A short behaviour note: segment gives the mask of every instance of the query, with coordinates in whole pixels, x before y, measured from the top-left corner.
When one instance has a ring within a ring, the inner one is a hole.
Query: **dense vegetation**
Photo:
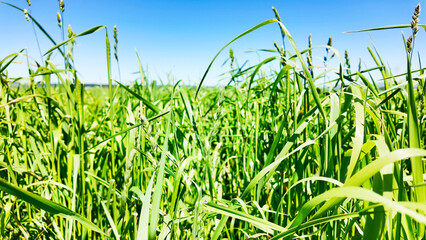
[[[269,239],[292,238],[325,239],[421,239],[425,237],[426,211],[425,160],[426,122],[424,68],[412,70],[414,43],[419,27],[418,20],[420,8],[416,8],[412,24],[388,27],[407,27],[413,30],[405,45],[407,56],[407,72],[395,77],[374,48],[369,50],[377,66],[352,70],[347,54],[342,58],[329,40],[322,68],[333,56],[342,62],[336,71],[329,67],[314,71],[312,47],[300,51],[275,10],[275,18],[264,22],[242,34],[237,39],[267,24],[277,24],[288,46],[286,50],[275,43],[274,56],[252,66],[241,68],[231,52],[228,63],[232,66],[227,86],[214,88],[202,87],[186,87],[182,84],[160,86],[148,79],[140,65],[140,79],[127,86],[111,80],[111,52],[107,30],[106,43],[109,88],[87,87],[78,80],[72,57],[73,44],[78,37],[105,30],[105,26],[96,27],[77,35],[69,29],[68,38],[61,43],[55,42],[26,10],[8,5],[20,11],[52,41],[53,46],[44,56],[44,62],[36,62],[21,52],[4,57],[0,62],[0,239]],[[27,62],[29,72],[14,80],[8,76],[8,68],[18,60]],[[50,59],[51,52],[59,52],[65,61],[63,66],[55,65]],[[61,16],[64,6],[61,0],[58,20],[62,27]],[[271,62],[280,64],[279,70],[271,70]],[[325,78],[329,82],[323,86],[317,84]],[[58,79],[59,85],[51,85],[52,79]],[[373,72],[378,72],[380,77],[373,79]],[[117,29],[113,39],[117,43]]]

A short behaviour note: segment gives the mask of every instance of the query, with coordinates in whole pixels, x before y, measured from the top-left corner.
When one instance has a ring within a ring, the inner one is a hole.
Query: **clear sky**
[[[207,1],[203,0],[161,1],[133,0],[121,1],[103,0],[65,0],[64,24],[72,26],[74,32],[79,33],[96,25],[107,25],[111,40],[113,26],[117,24],[119,37],[118,52],[123,82],[133,81],[138,76],[134,74],[138,69],[135,53],[136,48],[144,67],[147,68],[151,79],[161,79],[166,83],[170,81],[169,75],[178,80],[182,79],[188,84],[197,84],[211,60],[220,48],[237,35],[263,21],[274,17],[272,5],[278,10],[284,23],[295,39],[301,49],[307,48],[308,35],[312,34],[313,45],[325,45],[330,35],[333,40],[333,46],[343,54],[347,49],[353,66],[357,66],[360,56],[367,65],[372,65],[366,46],[372,46],[372,39],[386,63],[390,65],[395,74],[404,71],[405,67],[401,29],[397,30],[352,34],[342,33],[346,31],[396,24],[409,24],[414,9],[418,2],[413,0],[397,1],[393,0],[381,1],[364,0],[356,1],[334,1],[240,0],[223,0]],[[39,61],[40,57],[31,23],[26,21],[22,13],[0,3],[1,48],[0,59],[23,48],[28,48],[29,55]],[[76,41],[74,56],[81,80],[86,83],[106,83],[105,36],[104,30],[81,38]],[[273,49],[274,41],[282,45],[278,24],[271,24],[237,41],[231,45],[240,64],[249,59],[249,64],[256,64],[266,55],[244,52],[251,49]],[[58,9],[58,0],[33,0],[31,8],[31,13],[57,41],[61,42],[61,34],[56,22],[56,13]],[[207,86],[217,84],[219,74],[227,70],[222,64],[229,55],[227,49],[214,65],[206,81]],[[422,54],[425,47],[425,32],[420,30],[415,48]],[[43,53],[53,47],[39,31],[37,33]],[[26,0],[5,0],[22,8],[28,8]],[[323,56],[325,49],[318,49],[313,53],[319,62]],[[23,75],[16,66],[9,71],[11,76]],[[118,73],[113,65],[113,77],[118,80]],[[60,59],[58,55],[54,59],[60,64]],[[405,34],[409,36],[409,30],[404,30]],[[285,46],[290,49],[288,42]],[[420,24],[423,18],[422,12]]]

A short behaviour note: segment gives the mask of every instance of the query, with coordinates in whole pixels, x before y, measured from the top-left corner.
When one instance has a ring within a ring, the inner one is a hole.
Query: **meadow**
[[[51,49],[43,53],[44,62],[39,62],[26,55],[25,49],[1,58],[0,65],[0,239],[305,239],[424,239],[426,219],[425,151],[426,101],[425,71],[415,47],[416,34],[424,34],[425,26],[418,23],[420,6],[413,11],[412,23],[365,30],[370,31],[410,27],[413,33],[398,45],[406,50],[406,72],[395,76],[374,48],[367,47],[376,65],[351,67],[350,57],[333,48],[331,39],[324,45],[299,49],[276,10],[271,11],[273,17],[236,36],[214,56],[198,86],[186,86],[182,82],[161,86],[147,75],[139,60],[139,79],[129,84],[123,84],[111,77],[111,61],[117,61],[117,28],[110,37],[106,26],[98,26],[76,34],[69,28],[66,38],[56,42],[25,9],[0,1],[1,5],[20,11],[52,44]],[[79,37],[104,33],[109,87],[88,87],[79,81],[72,54],[75,42]],[[268,50],[275,55],[250,66],[240,66],[228,45],[268,24],[275,24],[286,41]],[[229,82],[226,86],[204,87],[203,82],[219,54],[228,54],[232,71],[225,73]],[[28,67],[28,72],[17,78],[8,77],[8,68],[23,61]],[[314,49],[322,49],[324,61],[318,67],[312,63]],[[59,1],[58,21],[63,31],[67,31],[61,21],[64,5]],[[57,65],[50,58],[53,52],[63,57],[63,64]],[[331,58],[338,59],[338,67],[327,65]],[[420,66],[415,69],[411,66],[414,61]]]

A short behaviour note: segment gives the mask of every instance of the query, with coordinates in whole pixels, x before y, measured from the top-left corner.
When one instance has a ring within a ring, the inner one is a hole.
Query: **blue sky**
[[[143,64],[148,71],[151,79],[161,79],[165,83],[172,81],[170,76],[189,84],[197,84],[211,60],[220,48],[237,35],[263,21],[274,17],[272,5],[278,10],[284,23],[295,39],[300,49],[306,48],[308,35],[312,34],[313,45],[325,45],[330,35],[333,39],[333,46],[343,54],[347,49],[353,66],[357,66],[360,56],[366,65],[373,66],[366,47],[372,45],[372,39],[385,62],[391,66],[394,73],[404,72],[405,66],[401,30],[396,30],[367,33],[348,34],[343,32],[353,30],[396,24],[408,24],[417,1],[410,0],[402,1],[279,1],[275,0],[247,1],[236,0],[232,1],[219,0],[213,1],[194,0],[170,1],[135,1],[65,0],[64,24],[72,26],[74,32],[79,33],[96,25],[107,25],[111,40],[113,26],[117,24],[119,37],[118,52],[123,83],[135,80],[138,75],[132,74],[138,70],[135,53],[136,48]],[[39,61],[40,57],[31,23],[26,21],[22,13],[0,3],[0,20],[2,32],[0,54],[0,59],[23,48],[27,48],[30,56]],[[74,56],[81,80],[86,83],[106,83],[105,36],[104,31],[80,38],[76,42]],[[267,55],[244,52],[251,49],[272,49],[274,41],[282,45],[279,27],[275,24],[271,24],[237,41],[231,45],[238,60],[241,64],[247,59],[250,65],[258,63]],[[37,0],[32,2],[31,13],[57,41],[61,42],[61,34],[56,22],[56,13],[58,9],[58,1]],[[221,65],[229,55],[227,49],[213,66],[206,80],[206,85],[216,85],[219,80],[218,74],[229,70]],[[424,37],[425,33],[422,29],[416,42],[416,49],[422,54],[425,44]],[[52,46],[41,33],[37,32],[43,53]],[[11,77],[21,75],[25,66],[16,65],[9,70]],[[314,51],[314,56],[319,64],[325,51],[321,48]],[[5,1],[23,8],[28,8],[25,0]],[[113,65],[113,77],[118,80],[118,73]],[[61,61],[58,55],[54,59],[60,65]],[[409,30],[404,30],[405,34],[409,36]],[[288,42],[285,46],[290,49]]]

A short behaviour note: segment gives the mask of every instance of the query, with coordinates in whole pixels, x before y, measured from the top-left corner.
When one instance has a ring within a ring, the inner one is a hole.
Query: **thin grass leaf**
[[[117,228],[111,215],[107,207],[104,202],[105,201],[101,201],[101,204],[102,206],[108,221],[111,227],[113,233],[116,239],[119,240],[120,238],[120,236],[118,232]]]
[[[321,101],[318,94],[316,90],[316,87],[313,81],[312,76],[296,44],[292,36],[285,26],[280,22],[278,22],[278,23],[280,27],[285,33],[298,58],[302,66],[304,74],[308,81],[313,96],[316,104],[321,114],[325,121],[327,121],[327,119],[325,111],[322,106]],[[337,55],[338,55],[340,60],[340,56],[337,51]]]
[[[0,178],[0,189],[7,193],[15,196],[18,198],[52,214],[56,214],[66,218],[70,218],[79,222],[85,227],[89,229],[102,234],[105,235],[105,234],[101,229],[91,222],[77,213],[72,211],[67,208],[60,205],[37,195],[21,188],[13,185],[4,180]]]
[[[167,127],[165,139],[162,152],[161,157],[158,168],[157,178],[152,199],[152,208],[149,228],[148,231],[149,239],[154,239],[157,234],[157,225],[158,225],[160,205],[162,193],[164,177],[164,171],[167,152],[168,147],[169,143],[170,128],[171,122],[171,115],[169,114],[167,122]]]
[[[210,63],[205,72],[197,88],[196,95],[195,93],[195,98],[197,98],[198,94],[205,79],[213,63],[219,55],[225,48],[238,39],[244,36],[257,29],[267,25],[271,23],[277,22],[277,20],[275,19],[269,19],[257,25],[242,33],[233,39],[224,46],[215,56]]]
[[[19,56],[23,55],[22,52],[26,49],[23,49],[18,52],[19,53],[14,53],[7,56],[0,61],[0,66],[2,66],[0,69],[0,73],[2,73],[15,59]],[[5,61],[9,58],[12,58],[4,65],[3,65],[4,61]]]
[[[148,184],[148,186],[145,193],[141,199],[143,205],[142,206],[141,211],[139,217],[139,221],[137,235],[137,240],[148,240],[149,234],[149,214],[150,204],[152,189],[153,181],[154,183],[155,174],[153,174]]]
[[[366,189],[358,187],[353,187],[345,186],[343,187],[331,189],[320,195],[314,198],[305,204],[304,204],[299,213],[293,221],[290,227],[294,227],[300,225],[310,212],[321,203],[329,199],[336,198],[351,198],[363,200],[365,201],[379,203],[396,211],[409,216],[421,223],[426,224],[426,216],[425,216],[405,207],[397,202],[388,199],[376,193]]]
[[[370,31],[387,30],[392,29],[407,28],[411,28],[411,24],[400,24],[398,25],[392,25],[380,27],[375,28],[371,28],[367,29],[359,30],[344,32],[345,33],[353,33],[366,32]],[[417,25],[425,29],[426,32],[426,25],[420,24]]]
[[[359,186],[378,172],[385,166],[389,164],[409,158],[413,157],[417,157],[426,156],[426,150],[420,149],[400,149],[392,152],[372,162],[360,170],[356,173],[344,183],[344,187],[353,186]],[[330,200],[321,207],[315,214],[314,218],[321,216],[327,210],[339,203],[343,198],[335,198]]]
[[[353,85],[352,90],[352,91],[357,98],[356,97],[354,105],[355,111],[355,119],[356,125],[355,132],[355,136],[353,140],[353,147],[351,156],[350,161],[347,172],[346,179],[349,179],[352,175],[355,169],[356,164],[357,164],[364,140],[364,122],[365,120],[363,102],[362,104],[358,98],[363,98],[360,89],[354,86]]]
[[[44,56],[52,52],[56,49],[57,49],[60,51],[61,51],[60,48],[62,45],[66,44],[71,41],[75,40],[75,38],[76,38],[87,35],[94,33],[104,28],[106,28],[106,26],[102,25],[104,26],[99,26],[93,27],[85,31],[70,38],[58,44],[57,44],[46,52],[46,53],[43,54]]]
[[[287,229],[283,227],[270,222],[260,218],[256,217],[253,216],[243,212],[213,203],[208,203],[203,207],[207,210],[205,211],[213,212],[227,216],[245,221],[250,223],[257,227],[258,227],[267,232],[272,233],[272,230],[274,230],[282,232],[287,230]]]
[[[115,82],[118,84],[123,88],[134,96],[145,104],[145,105],[156,113],[159,113],[160,111],[160,109],[152,103],[141,96],[135,92],[133,91],[128,87],[121,83],[117,81]]]

